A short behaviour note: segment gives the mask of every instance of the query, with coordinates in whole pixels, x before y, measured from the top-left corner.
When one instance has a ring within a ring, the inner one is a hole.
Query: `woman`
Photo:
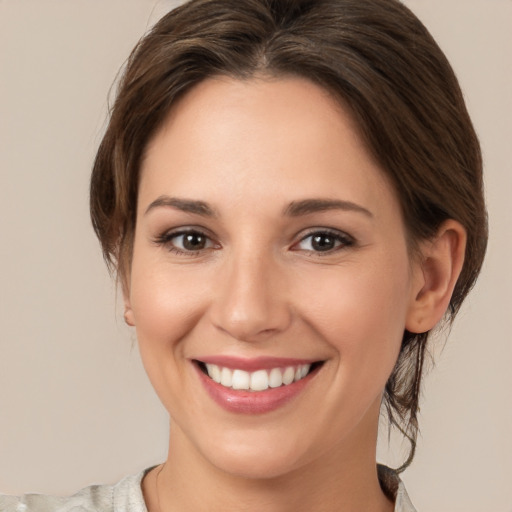
[[[120,279],[125,302],[125,321],[136,328],[143,361],[153,386],[172,418],[168,461],[112,487],[89,488],[68,500],[29,496],[22,498],[30,511],[80,506],[105,510],[282,510],[414,510],[396,473],[375,464],[375,450],[380,407],[411,442],[411,451],[401,470],[411,462],[415,446],[419,392],[428,333],[448,313],[452,319],[479,273],[486,245],[486,223],[479,147],[452,69],[426,30],[404,6],[392,0],[334,1],[195,0],[165,16],[132,52],[94,168],[91,186],[91,215],[106,258]],[[7,498],[7,507],[16,507],[18,502]]]

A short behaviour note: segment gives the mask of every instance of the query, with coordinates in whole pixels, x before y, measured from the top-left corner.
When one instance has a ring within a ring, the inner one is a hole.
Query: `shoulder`
[[[112,503],[113,487],[104,485],[96,485],[85,488],[73,495],[68,497],[61,497],[38,494],[26,494],[20,497],[6,496],[0,496],[0,510],[3,512],[113,512]]]
[[[0,495],[0,512],[147,512],[141,489],[141,483],[142,479],[149,469],[125,478],[115,485],[94,485],[87,487],[68,497],[61,497],[38,494],[26,494],[21,497]]]
[[[403,482],[400,481],[397,492],[395,503],[395,512],[416,512],[416,510],[411,502],[404,485]]]

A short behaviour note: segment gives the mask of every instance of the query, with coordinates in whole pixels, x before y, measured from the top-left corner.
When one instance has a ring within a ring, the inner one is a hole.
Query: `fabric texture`
[[[87,487],[69,497],[58,497],[39,494],[27,494],[20,497],[0,495],[0,512],[147,512],[141,488],[142,478],[153,468],[149,468],[136,475],[130,476],[125,478],[115,485],[95,485]],[[395,499],[395,512],[416,512],[408,496],[404,486],[397,474],[388,468],[379,465],[378,470],[381,485],[386,494]]]

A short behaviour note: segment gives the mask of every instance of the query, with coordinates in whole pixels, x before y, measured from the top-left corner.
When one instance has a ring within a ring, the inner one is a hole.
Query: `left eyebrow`
[[[284,211],[284,215],[292,217],[296,217],[309,214],[331,210],[336,210],[351,211],[363,214],[368,217],[373,218],[373,214],[367,209],[353,202],[341,200],[321,199],[306,199],[299,201],[294,201],[287,206]]]

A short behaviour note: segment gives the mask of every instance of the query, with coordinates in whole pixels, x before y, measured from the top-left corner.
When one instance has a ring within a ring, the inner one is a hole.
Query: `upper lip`
[[[262,356],[251,358],[246,358],[238,356],[220,355],[207,356],[194,358],[195,361],[201,362],[207,364],[213,364],[222,367],[233,369],[239,369],[251,372],[263,369],[282,368],[307,364],[312,364],[321,360],[317,359],[286,358]]]

